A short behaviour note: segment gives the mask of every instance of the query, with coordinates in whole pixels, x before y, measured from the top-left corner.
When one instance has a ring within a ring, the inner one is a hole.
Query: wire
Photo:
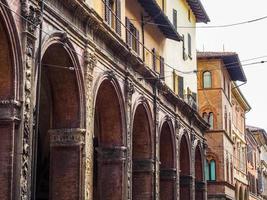
[[[261,17],[250,20],[234,23],[221,25],[217,25],[203,26],[177,26],[177,28],[193,28],[191,29],[199,28],[203,29],[208,28],[225,28],[237,26],[251,23],[255,23],[255,22],[263,20],[267,18],[267,14],[266,16]],[[146,24],[155,25],[165,27],[165,26],[167,27],[170,25],[156,23],[146,22]],[[141,20],[131,19],[129,20],[134,21],[142,22]]]
[[[164,61],[164,65],[168,67],[173,70],[168,72],[172,72],[174,71],[180,73],[186,75],[194,74],[201,71],[202,70],[184,71],[178,70],[178,69],[173,67],[165,62]],[[40,28],[34,24],[26,18],[15,11],[11,9],[6,5],[1,2],[0,3],[0,4],[4,6],[4,7],[12,12],[34,26],[38,29]],[[126,30],[130,31],[114,13],[109,6],[107,6],[111,11],[114,15],[126,29]],[[267,57],[267,54],[266,56],[262,56],[249,59],[240,62],[243,62],[257,59]],[[153,53],[138,40],[137,40],[149,53],[153,55]],[[77,52],[70,48],[66,46],[64,47],[68,48],[71,51],[75,53],[77,55],[82,57],[84,56],[77,53]],[[103,48],[99,46],[98,46],[100,49],[108,53],[110,53],[110,52]],[[50,36],[50,34],[42,29],[42,32],[49,36]],[[240,63],[238,62],[234,62],[226,65],[226,66]],[[255,64],[261,64],[266,62],[267,61],[262,62],[262,61],[258,63],[252,63]],[[54,8],[52,5],[45,3],[46,6],[49,6]],[[75,27],[71,24],[69,24],[72,28],[77,29],[77,27]],[[239,66],[231,66],[227,68],[234,68]],[[156,55],[156,59],[160,60],[161,59],[157,56]],[[132,33],[130,33],[132,36],[136,38]],[[98,67],[100,70],[104,71],[103,69]],[[61,42],[64,46],[66,44],[62,42]],[[211,69],[214,70],[220,70],[218,69]],[[249,64],[244,65],[247,66],[251,64]],[[62,67],[61,65],[60,67]]]

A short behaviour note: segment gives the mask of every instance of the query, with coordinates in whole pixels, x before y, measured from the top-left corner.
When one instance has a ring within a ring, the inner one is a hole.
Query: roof
[[[197,58],[200,59],[222,59],[228,72],[230,76],[233,81],[238,81],[247,82],[247,79],[243,70],[238,54],[234,52],[197,52]]]
[[[255,134],[257,133],[261,133],[264,139],[266,144],[267,144],[267,135],[266,131],[262,128],[257,127],[253,126],[246,126],[246,128],[250,131]]]
[[[157,25],[158,23],[158,26],[161,31],[167,38],[172,39],[177,41],[181,41],[182,39],[182,38],[179,34],[175,29],[175,28],[158,4],[155,0],[138,0],[139,2],[145,10],[152,18]]]
[[[233,93],[233,94],[236,98],[237,100],[241,105],[245,111],[245,112],[249,112],[251,110],[251,106],[249,104],[247,100],[240,89],[234,81],[233,85],[234,85],[232,89]]]
[[[193,12],[196,17],[196,21],[198,22],[202,22],[206,23],[210,22],[210,20],[200,0],[187,0],[187,2]]]

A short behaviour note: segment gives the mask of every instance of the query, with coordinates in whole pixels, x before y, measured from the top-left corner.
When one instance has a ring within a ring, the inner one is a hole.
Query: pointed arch
[[[192,182],[191,171],[191,164],[190,159],[191,155],[190,146],[189,140],[187,132],[184,132],[180,140],[179,145],[179,177],[180,189],[179,193],[180,195],[180,199],[190,199],[191,188],[190,183]]]
[[[124,199],[125,193],[125,167],[126,153],[125,140],[126,136],[125,125],[125,114],[122,94],[119,85],[114,76],[111,77],[108,72],[103,74],[98,80],[96,86],[95,95],[94,130],[94,166],[93,187],[94,199],[98,200],[103,199],[112,199],[110,200]]]
[[[132,131],[132,162],[133,166],[132,185],[132,196],[133,200],[142,199],[147,200],[152,198],[153,190],[153,177],[154,165],[153,154],[152,121],[152,116],[147,101],[143,98],[141,98],[136,101],[134,108],[133,114]]]
[[[171,200],[175,199],[176,194],[175,196],[176,190],[175,192],[176,171],[176,153],[174,131],[173,126],[171,121],[165,118],[162,125],[161,124],[160,133],[160,198],[162,199]]]

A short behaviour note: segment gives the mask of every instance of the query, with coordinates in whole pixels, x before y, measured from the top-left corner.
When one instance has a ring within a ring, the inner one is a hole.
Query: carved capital
[[[92,75],[93,73],[93,71],[97,64],[97,59],[95,51],[91,51],[89,48],[89,44],[87,44],[85,48],[84,55],[84,57],[85,71],[87,75]]]
[[[128,96],[132,96],[135,91],[134,85],[132,81],[128,79],[126,81],[126,91],[128,95]]]
[[[20,121],[20,115],[21,103],[17,101],[13,100],[1,100],[0,103],[0,121],[13,121],[17,122]]]
[[[83,145],[85,142],[85,135],[86,131],[85,129],[77,128],[73,128],[69,129],[52,129],[48,131],[50,136],[50,142],[51,146],[64,146],[79,145]]]

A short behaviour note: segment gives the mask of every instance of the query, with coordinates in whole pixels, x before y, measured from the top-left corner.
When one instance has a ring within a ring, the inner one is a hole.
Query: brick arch
[[[80,137],[83,132],[81,128],[83,127],[82,119],[82,115],[84,108],[82,92],[80,86],[77,70],[77,63],[70,50],[66,46],[61,43],[61,37],[55,37],[44,42],[41,58],[42,68],[41,75],[40,98],[39,128],[37,146],[37,165],[36,180],[37,180],[35,193],[36,199],[46,199],[50,198],[62,200],[68,198],[79,198],[81,191],[80,185],[81,181],[81,171],[80,169],[82,152],[80,146],[81,144],[71,138],[76,137]],[[65,144],[65,138],[69,137],[68,144]],[[67,198],[67,190],[72,192]],[[57,142],[57,138],[61,138],[61,142]],[[76,70],[69,70],[70,67]],[[64,146],[60,145],[64,142]]]
[[[195,149],[195,184],[195,199],[202,200],[204,199],[205,184],[204,179],[204,173],[203,168],[204,170],[203,150],[200,144],[199,141]]]
[[[125,179],[124,175],[125,171],[126,149],[125,144],[125,128],[124,121],[125,123],[124,107],[120,89],[118,84],[115,79],[111,78],[108,74],[104,74],[99,81],[96,91],[94,121],[94,178],[93,182],[94,195],[94,199],[98,200],[103,199],[117,200],[118,199],[124,199],[126,187]]]
[[[175,199],[176,194],[175,190],[176,176],[176,157],[175,138],[174,133],[173,126],[171,121],[165,118],[163,123],[160,129],[160,199],[172,200]]]
[[[14,196],[15,188],[19,188],[19,183],[16,176],[12,176],[15,174],[19,174],[19,168],[15,166],[20,160],[15,160],[20,157],[21,149],[21,141],[16,140],[21,139],[19,126],[19,121],[15,119],[21,118],[19,109],[20,105],[19,101],[22,101],[22,92],[23,87],[22,80],[23,73],[22,60],[22,52],[19,40],[19,36],[13,16],[10,11],[9,6],[6,0],[0,2],[5,5],[0,5],[0,71],[0,107],[1,111],[0,116],[0,164],[0,178],[1,182],[0,193],[0,199],[7,200],[5,199],[10,199]]]
[[[151,127],[152,122],[152,118],[151,113],[149,107],[147,103],[144,99],[140,99],[136,102],[140,102],[136,106],[133,113],[132,132],[132,162],[133,166],[132,185],[132,199],[135,200],[141,199],[145,200],[152,199],[153,193],[153,173],[154,169],[153,152],[152,125]]]
[[[191,194],[190,187],[190,183],[192,182],[191,169],[191,164],[190,160],[191,154],[190,149],[191,149],[189,145],[190,145],[187,132],[184,132],[184,133],[181,137],[179,144],[179,177],[180,189],[179,193],[180,195],[180,199],[190,199],[190,192]]]

